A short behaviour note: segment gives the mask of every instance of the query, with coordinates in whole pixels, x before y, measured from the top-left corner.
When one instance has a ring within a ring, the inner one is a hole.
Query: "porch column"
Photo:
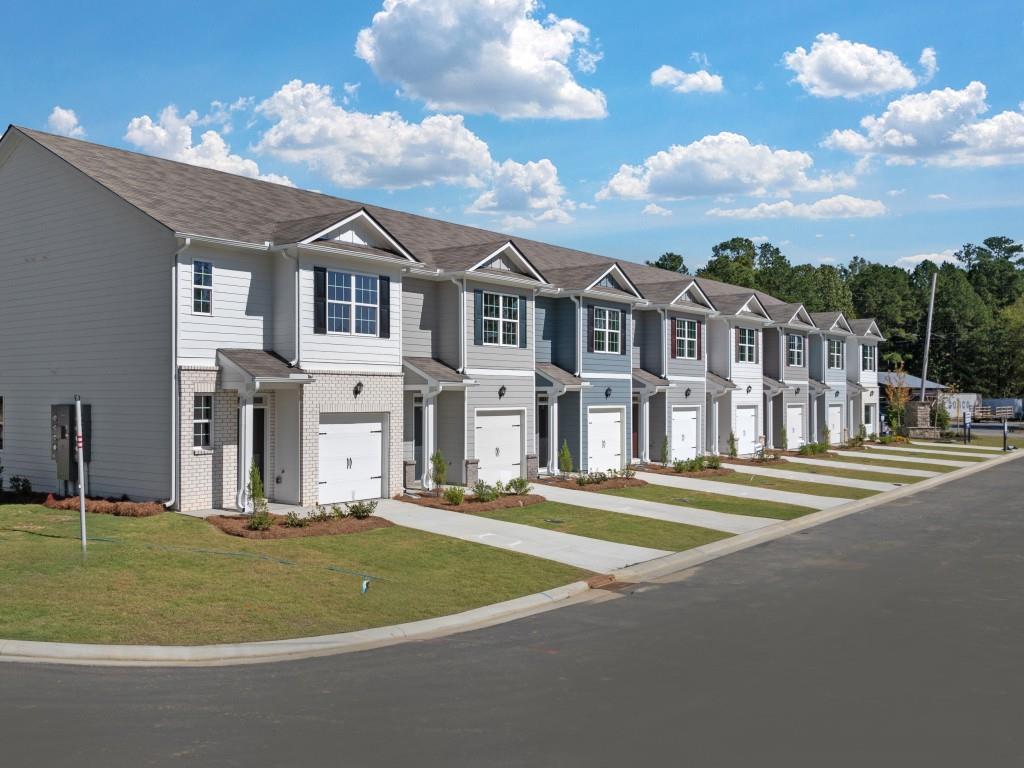
[[[766,393],[765,397],[766,431],[766,438],[765,442],[766,448],[774,448],[773,413],[772,403],[773,397],[770,393]]]
[[[808,417],[810,435],[807,441],[814,443],[818,442],[817,437],[816,401],[817,397],[812,395],[809,399],[809,419]]]
[[[549,399],[548,408],[548,417],[549,421],[548,430],[549,437],[548,460],[548,473],[554,475],[558,473],[558,455],[560,448],[560,443],[558,431],[558,404],[559,398],[557,394],[553,394]]]
[[[253,426],[253,395],[248,392],[240,392],[238,408],[238,438],[237,442],[239,486],[235,504],[242,513],[251,511],[248,485],[249,481],[249,473],[253,458],[252,456],[253,438],[252,432]]]
[[[437,393],[424,392],[422,410],[423,428],[424,469],[421,483],[424,489],[429,490],[433,488],[432,465],[431,457],[436,450],[436,401]]]
[[[641,394],[640,412],[641,428],[638,433],[638,444],[639,454],[638,459],[645,464],[649,461],[649,448],[650,444],[649,435],[649,396],[645,394]]]
[[[712,397],[712,442],[711,451],[713,455],[719,455],[719,401],[717,397]]]

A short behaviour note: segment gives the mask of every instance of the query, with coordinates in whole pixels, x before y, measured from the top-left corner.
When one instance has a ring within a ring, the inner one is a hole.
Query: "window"
[[[379,283],[377,277],[334,271],[327,271],[327,333],[353,333],[360,335],[377,335],[379,304]]]
[[[621,346],[621,312],[617,310],[599,307],[594,307],[594,352],[620,353]]]
[[[483,344],[488,345],[494,345],[515,347],[519,346],[519,298],[515,296],[489,293],[484,292],[483,297]]]
[[[804,337],[798,334],[787,334],[787,366],[794,367],[803,367],[804,363]]]
[[[195,394],[194,398],[193,415],[193,444],[196,449],[210,450],[212,446],[212,432],[213,396],[208,394]]]
[[[756,362],[756,354],[757,338],[755,329],[747,328],[737,328],[737,362],[746,363],[752,363]]]
[[[675,341],[677,358],[692,359],[697,359],[698,337],[698,322],[691,320],[677,319],[675,324],[676,330],[676,337]]]
[[[209,262],[201,261],[193,261],[193,314],[212,314],[213,265]]]
[[[828,339],[828,367],[831,369],[843,369],[843,342],[833,339]]]
[[[861,345],[862,359],[862,371],[877,371],[877,347],[872,345]]]

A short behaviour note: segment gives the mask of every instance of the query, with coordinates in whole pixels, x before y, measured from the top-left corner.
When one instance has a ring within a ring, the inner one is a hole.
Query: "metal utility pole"
[[[75,402],[76,426],[76,443],[79,491],[80,525],[81,543],[83,559],[85,558],[87,549],[85,479],[84,439],[84,430],[82,414],[82,408],[80,396],[76,394],[74,398]]]
[[[924,352],[921,380],[920,398],[923,403],[925,401],[926,383],[928,367],[930,343],[932,327],[934,304],[937,282],[937,271],[932,275],[932,280],[929,304]]]

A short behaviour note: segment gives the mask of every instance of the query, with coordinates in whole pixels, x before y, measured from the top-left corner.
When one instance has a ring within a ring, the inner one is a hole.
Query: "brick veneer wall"
[[[191,511],[214,508],[234,508],[237,488],[237,393],[217,390],[218,372],[216,368],[182,368],[180,372],[180,449],[178,510]],[[197,451],[193,446],[193,399],[195,394],[214,394],[213,413],[212,448],[208,451]]]

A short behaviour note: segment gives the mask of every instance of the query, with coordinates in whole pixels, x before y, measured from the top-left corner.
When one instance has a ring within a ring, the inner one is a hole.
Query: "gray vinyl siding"
[[[50,457],[50,405],[72,402],[77,392],[92,408],[91,462],[88,467],[89,494],[166,500],[170,492],[171,386],[171,263],[177,244],[171,233],[38,145],[9,135],[10,156],[0,160],[0,392],[5,406],[4,447],[0,457],[6,479],[18,474],[28,478],[37,491],[58,491],[55,466]]]
[[[632,380],[593,379],[589,381],[591,386],[583,390],[583,403],[581,429],[581,439],[583,447],[581,469],[585,471],[589,469],[586,462],[588,433],[587,412],[589,407],[620,407],[624,409],[625,431],[623,445],[623,463],[628,464],[631,459]],[[612,389],[610,396],[606,397],[605,392],[608,387]],[[628,361],[628,356],[620,355],[624,359]]]
[[[823,370],[823,350],[824,342],[821,335],[816,334],[809,337],[809,341],[808,368],[810,376],[817,380],[821,381],[824,377]]]
[[[638,328],[637,323],[638,317],[643,313],[633,312],[632,317],[630,339],[631,368],[637,368],[641,367],[642,345],[642,336]]]
[[[785,347],[784,337],[786,333],[782,330],[766,328],[763,332],[764,345],[763,349],[764,371],[765,375],[777,379],[782,379],[782,357]]]
[[[649,420],[648,455],[652,461],[660,461],[662,457],[662,451],[665,438],[669,436],[669,429],[667,419],[668,410],[667,393],[660,393],[651,397],[649,401]]]
[[[534,454],[535,432],[535,376],[484,376],[474,375],[477,384],[466,389],[466,453],[469,458],[476,457],[475,448],[475,421],[474,414],[477,409],[500,410],[526,410],[526,429],[525,454]],[[505,396],[499,397],[498,391],[503,385],[506,389]]]
[[[632,368],[630,354],[589,352],[587,337],[587,319],[589,306],[610,308],[624,313],[622,333],[624,341],[628,342],[632,322],[629,305],[618,303],[585,299],[582,302],[583,308],[580,314],[580,329],[582,370],[584,374],[604,374],[608,373],[625,374],[630,374]]]
[[[636,324],[635,336],[639,338],[639,363],[634,363],[634,367],[640,367],[659,376],[663,374],[663,342],[662,324],[664,319],[659,311],[641,311],[634,314]]]
[[[561,450],[563,441],[567,443],[572,457],[574,471],[579,471],[581,467],[580,460],[581,453],[580,449],[582,432],[580,403],[581,393],[577,391],[567,393],[558,398],[558,442],[557,451]]]
[[[726,320],[720,318],[710,319],[706,326],[705,342],[705,352],[707,359],[707,365],[709,370],[725,378],[731,378],[731,363],[733,356],[731,328]]]
[[[404,278],[402,289],[402,355],[408,357],[436,357],[435,342],[438,338],[437,311],[438,302],[435,295],[436,283],[412,278]]]
[[[434,356],[454,368],[460,367],[459,296],[460,288],[451,282],[436,283],[434,294],[435,298],[433,309],[436,314],[436,334],[433,341]]]
[[[535,322],[536,326],[536,361],[541,362],[551,362],[570,372],[575,372],[576,365],[574,323],[575,306],[571,300],[539,296],[536,300]]]
[[[465,323],[467,358],[467,368],[476,368],[504,370],[534,370],[534,362],[532,345],[534,320],[532,292],[514,287],[497,286],[467,281],[465,297]],[[474,292],[477,288],[487,292],[521,297],[526,299],[526,324],[527,336],[526,347],[474,344]]]
[[[539,297],[535,300],[534,309],[535,341],[536,362],[554,362],[554,348],[558,342],[558,332],[556,300],[548,297]]]
[[[667,363],[669,376],[685,376],[704,377],[706,372],[705,361],[708,350],[707,337],[707,325],[702,316],[690,314],[670,312],[668,318],[675,317],[681,319],[696,321],[700,323],[701,345],[701,357],[697,359],[673,358],[669,355]],[[669,336],[671,332],[671,319],[665,321],[666,325],[664,338],[666,339],[666,351]]]
[[[808,379],[808,366],[809,362],[808,355],[809,340],[807,334],[794,331],[787,332],[792,333],[802,336],[804,339],[804,366],[791,366],[784,364],[788,358],[787,354],[788,346],[783,347],[783,377],[786,382],[799,381],[806,382]],[[788,345],[788,339],[784,343]]]
[[[295,283],[296,261],[275,255],[273,265],[272,349],[287,360],[293,360],[296,356],[295,301]]]
[[[448,465],[448,482],[456,484],[464,484],[465,480],[464,449],[466,432],[465,403],[462,391],[443,391],[437,396],[436,411],[437,435],[437,447],[445,458]],[[425,462],[425,471],[429,471],[429,456]]]

